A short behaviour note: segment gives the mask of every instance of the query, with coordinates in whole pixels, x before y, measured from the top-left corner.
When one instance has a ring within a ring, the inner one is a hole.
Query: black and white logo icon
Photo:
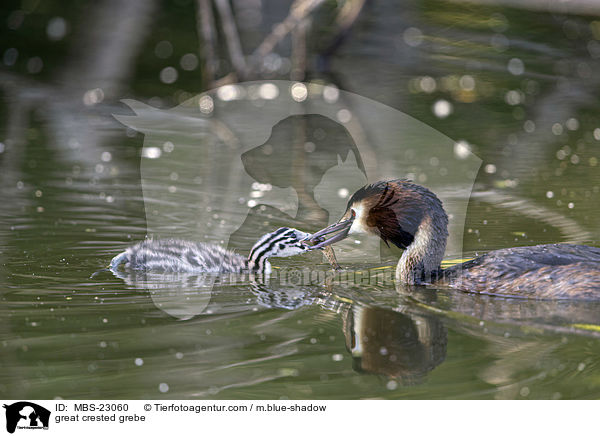
[[[25,401],[21,401],[8,405],[2,405],[6,410],[6,428],[9,433],[14,433],[16,429],[48,429],[49,421],[51,412],[45,408],[34,403]]]

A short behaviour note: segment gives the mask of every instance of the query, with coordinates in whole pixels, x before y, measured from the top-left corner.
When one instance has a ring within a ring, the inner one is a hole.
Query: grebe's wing
[[[467,291],[532,298],[600,300],[600,248],[579,245],[561,244],[550,244],[528,247],[517,247],[493,251],[469,261],[446,269],[440,282]]]

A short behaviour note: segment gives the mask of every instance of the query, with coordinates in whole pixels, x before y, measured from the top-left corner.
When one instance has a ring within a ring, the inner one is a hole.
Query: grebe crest
[[[109,270],[116,271],[121,263],[127,268],[137,270],[170,272],[207,273],[231,273],[254,272],[268,274],[272,271],[268,258],[273,257],[287,257],[306,252],[311,247],[304,241],[312,235],[292,228],[283,227],[261,237],[252,248],[248,258],[217,245],[213,244],[176,239],[161,239],[155,240],[149,239],[139,242],[113,258],[109,266]]]
[[[311,249],[319,249],[341,240],[353,233],[366,233],[379,236],[388,246],[390,242],[404,250],[396,270],[396,280],[408,284],[421,284],[436,283],[474,292],[543,298],[600,299],[600,248],[566,244],[552,244],[504,249],[491,252],[465,263],[442,270],[441,265],[448,235],[448,219],[441,202],[433,192],[426,188],[403,179],[395,179],[366,185],[354,193],[348,202],[346,211],[338,222],[313,234],[309,242],[315,243]],[[327,240],[323,240],[324,235],[336,233]]]

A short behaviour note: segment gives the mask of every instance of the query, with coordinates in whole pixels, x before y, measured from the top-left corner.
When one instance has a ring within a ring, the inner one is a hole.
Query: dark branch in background
[[[197,8],[197,30],[201,43],[205,88],[213,88],[228,83],[260,77],[260,73],[265,57],[274,52],[277,45],[291,33],[292,51],[291,59],[292,65],[291,80],[305,80],[308,66],[308,60],[306,44],[308,30],[311,22],[311,14],[323,4],[326,0],[294,0],[290,7],[290,11],[284,20],[274,26],[272,30],[254,51],[247,62],[242,50],[239,33],[229,0],[196,0]],[[347,0],[340,9],[335,21],[338,28],[333,41],[324,52],[320,54],[319,64],[328,66],[328,59],[344,42],[367,0]],[[212,1],[218,12],[221,29],[225,39],[233,71],[220,78],[216,78],[216,70],[218,51],[216,23],[212,8]]]
[[[202,61],[202,68],[204,88],[211,88],[215,79],[217,63],[216,64],[217,38],[214,17],[212,9],[211,0],[196,0],[196,23],[197,31],[200,42],[199,47],[200,57]]]
[[[306,45],[307,29],[309,27],[310,19],[303,19],[292,31],[291,37],[292,39],[292,53],[291,58],[292,66],[290,76],[291,80],[298,81],[304,81],[305,79],[307,67],[307,49]]]
[[[332,42],[328,47],[319,54],[318,65],[318,69],[321,71],[330,71],[329,60],[330,58],[344,42],[349,35],[352,28],[359,16],[367,0],[348,0],[342,7],[336,18],[335,22],[339,29]]]
[[[242,50],[239,36],[236,25],[229,2],[229,0],[214,0],[219,13],[226,41],[231,62],[239,80],[243,80],[246,78],[247,70],[246,62]]]
[[[253,60],[251,70],[254,71],[258,69],[261,64],[264,57],[271,53],[279,42],[301,23],[313,11],[322,4],[325,0],[296,0],[291,6],[289,15],[280,23],[273,27],[273,31],[268,35],[254,52],[252,56]]]

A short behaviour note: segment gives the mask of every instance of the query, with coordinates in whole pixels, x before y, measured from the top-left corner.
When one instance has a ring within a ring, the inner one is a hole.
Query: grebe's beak
[[[306,239],[307,242],[317,244],[310,247],[311,250],[323,248],[346,238],[347,237],[354,220],[354,215],[350,218],[339,222],[329,226],[315,233],[309,238]],[[323,236],[336,232],[340,232],[328,239],[323,240]]]

